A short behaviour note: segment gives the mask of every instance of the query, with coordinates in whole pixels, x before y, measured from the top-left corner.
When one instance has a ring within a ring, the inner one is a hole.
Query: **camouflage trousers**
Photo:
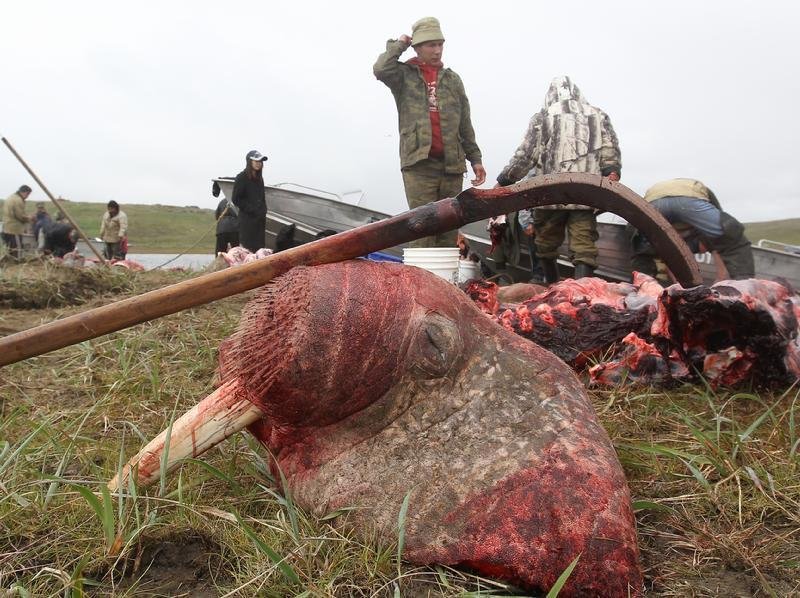
[[[401,170],[408,204],[411,209],[449,197],[455,197],[463,190],[463,174],[447,174],[444,170],[444,161],[429,158]],[[417,240],[410,243],[410,247],[456,247],[458,231],[454,230]]]
[[[538,209],[534,209],[534,227],[536,234],[535,242],[538,258],[549,259],[558,257],[558,249],[564,241],[566,232],[568,232],[570,260],[575,264],[583,263],[596,268],[598,251],[596,245],[598,237],[596,218],[593,211],[584,209],[572,210]]]

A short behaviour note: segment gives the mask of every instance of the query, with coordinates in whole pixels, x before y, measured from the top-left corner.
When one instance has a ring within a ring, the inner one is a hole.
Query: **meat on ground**
[[[498,300],[497,287],[491,283],[472,281],[465,290],[476,303],[500,325],[552,351],[578,371],[590,365],[589,376],[594,383],[604,385],[624,383],[666,384],[695,379],[700,372],[713,385],[733,386],[751,381],[759,385],[771,386],[789,384],[800,378],[800,297],[786,286],[766,280],[725,281],[712,285],[684,289],[679,284],[664,289],[651,277],[636,273],[632,284],[606,282],[598,278],[566,279],[518,304],[504,304]]]

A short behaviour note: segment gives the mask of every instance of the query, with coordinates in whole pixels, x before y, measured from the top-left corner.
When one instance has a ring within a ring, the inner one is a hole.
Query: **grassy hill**
[[[172,252],[213,253],[215,240],[215,223],[213,210],[194,207],[181,207],[156,204],[152,205],[125,204],[120,207],[127,214],[129,221],[129,249],[131,253],[168,253]],[[102,216],[106,210],[105,204],[62,200],[67,211],[88,237],[95,237],[99,235]],[[56,208],[51,202],[47,202],[47,209],[51,216],[55,216]],[[26,208],[29,213],[34,213],[36,202],[27,202]]]
[[[212,252],[214,245],[214,212],[210,209],[161,205],[124,204],[122,208],[129,218],[129,240],[131,253],[163,253],[178,252],[201,253]],[[761,238],[800,246],[800,218],[780,220],[745,224],[747,237],[755,244]],[[64,200],[65,207],[90,238],[99,235],[100,223],[106,205],[99,203],[75,202]],[[48,211],[52,216],[55,212],[55,207],[48,201]],[[30,213],[35,210],[35,203],[29,202],[27,208]]]
[[[213,210],[194,207],[181,207],[156,204],[152,205],[126,204],[120,207],[127,214],[129,222],[129,250],[133,253],[163,253],[187,251],[205,235],[204,239],[189,253],[213,253],[215,238],[215,223]],[[99,235],[102,216],[106,209],[105,204],[76,202],[65,202],[65,207],[90,238]]]
[[[751,223],[745,224],[747,237],[752,243],[756,243],[761,239],[767,239],[795,245],[800,245],[800,218],[794,218],[781,220]]]

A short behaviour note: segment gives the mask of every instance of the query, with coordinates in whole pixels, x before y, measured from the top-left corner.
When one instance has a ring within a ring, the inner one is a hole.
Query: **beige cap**
[[[413,24],[412,29],[412,46],[431,41],[440,40],[444,41],[444,37],[442,33],[439,21],[433,17],[424,17]]]

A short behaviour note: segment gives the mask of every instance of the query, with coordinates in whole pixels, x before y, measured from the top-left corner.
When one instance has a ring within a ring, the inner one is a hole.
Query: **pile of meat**
[[[262,248],[253,253],[241,246],[232,247],[228,252],[219,252],[218,257],[222,258],[227,265],[232,267],[246,264],[266,257],[272,254],[271,249]]]
[[[53,257],[52,259],[61,263],[66,266],[78,268],[91,268],[99,266],[100,262],[95,258],[83,256],[79,251],[75,250],[65,254],[63,258]],[[110,260],[108,264],[134,271],[144,271],[144,266],[135,260],[123,259],[125,260]]]
[[[618,385],[624,383],[663,384],[694,380],[701,375],[713,385],[735,386],[746,381],[765,386],[790,384],[800,379],[800,296],[779,283],[763,280],[728,281],[685,289],[678,285],[663,288],[649,276],[635,273],[633,283],[610,283],[597,278],[566,279],[518,303],[504,303],[493,283],[471,281],[465,288],[468,295],[500,325],[550,350],[577,370],[588,369],[591,382],[600,385]]]

